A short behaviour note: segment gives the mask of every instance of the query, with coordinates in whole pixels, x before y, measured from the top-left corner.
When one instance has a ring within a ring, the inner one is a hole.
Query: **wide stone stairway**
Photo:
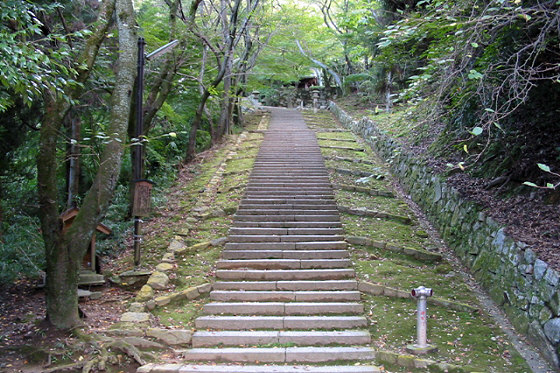
[[[328,175],[314,132],[307,128],[300,113],[292,110],[272,109],[271,122],[263,141],[243,199],[236,214],[221,260],[217,263],[216,282],[210,295],[212,301],[204,306],[204,315],[196,319],[191,349],[183,351],[183,357],[187,362],[179,372],[379,372],[376,367],[367,365],[374,357],[374,350],[368,346],[370,338],[356,282]]]

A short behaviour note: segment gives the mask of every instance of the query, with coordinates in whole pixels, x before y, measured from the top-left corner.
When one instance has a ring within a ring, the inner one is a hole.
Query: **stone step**
[[[337,207],[333,200],[329,202],[322,204],[273,204],[275,205],[267,204],[258,204],[242,202],[239,206],[240,209],[256,210],[260,209],[264,210],[268,210],[272,209],[277,210],[330,210],[337,209]]]
[[[327,280],[346,279],[355,277],[355,273],[354,269],[348,268],[342,269],[317,269],[285,270],[216,270],[216,278],[223,280]]]
[[[224,246],[225,250],[338,250],[347,248],[347,243],[344,241],[310,241],[306,242],[229,242]]]
[[[291,330],[322,329],[347,329],[366,328],[368,324],[366,318],[362,316],[201,316],[195,320],[195,326],[197,329],[222,330],[256,330],[260,329]]]
[[[341,228],[257,228],[248,228],[232,227],[229,231],[229,235],[340,235],[344,234],[344,230]]]
[[[284,171],[283,169],[275,169],[274,172],[277,175],[272,175],[260,176],[257,174],[251,174],[249,182],[252,183],[261,183],[259,182],[267,183],[271,182],[280,183],[321,183],[328,183],[330,186],[330,179],[328,174],[312,176],[304,174],[300,175],[296,177],[292,176],[286,176],[282,175]]]
[[[261,221],[252,221],[249,220],[245,221],[233,221],[233,227],[250,228],[303,228],[307,229],[324,228],[341,228],[342,226],[341,222],[338,220],[329,221],[325,222],[311,221],[293,221],[277,222],[269,221],[265,222]]]
[[[340,235],[298,235],[294,234],[290,235],[247,235],[249,234],[238,235],[230,234],[228,237],[228,242],[237,243],[260,242],[307,242],[330,241],[343,241],[344,237]]]
[[[258,178],[264,179],[265,178],[277,180],[296,180],[300,178],[304,178],[308,180],[310,177],[314,177],[318,179],[324,179],[328,177],[328,172],[324,169],[321,171],[308,171],[290,172],[288,168],[278,168],[278,169],[266,171],[266,170],[254,170],[251,174],[251,180],[253,180],[253,177]],[[282,173],[282,178],[277,176]]]
[[[158,364],[150,364],[140,367],[136,373],[194,373],[198,372],[203,373],[377,373],[382,371],[378,367],[361,365],[357,366],[344,366],[336,365],[320,366],[298,365],[245,365],[241,366],[237,365],[196,365],[174,364],[156,365]]]
[[[260,191],[247,191],[245,196],[249,198],[287,198],[310,199],[334,199],[334,192],[326,192],[308,191],[296,190],[292,191],[282,190],[273,191],[267,190],[262,190]]]
[[[348,258],[349,254],[347,250],[257,250],[251,249],[253,250],[226,250],[222,251],[222,258],[228,260],[251,259],[339,259]]]
[[[375,350],[369,347],[298,347],[276,348],[233,348],[199,348],[182,351],[182,356],[184,360],[191,361],[218,361],[244,363],[253,363],[257,362],[264,363],[323,363],[335,361],[364,360],[373,360],[375,357]]]
[[[357,315],[363,313],[363,305],[360,303],[346,302],[342,303],[334,302],[327,302],[323,303],[315,302],[261,302],[214,302],[203,305],[203,314],[246,315],[319,315],[339,315],[343,314],[350,315]]]
[[[331,194],[333,189],[329,186],[314,186],[310,185],[305,187],[289,186],[282,187],[264,186],[252,186],[248,185],[245,189],[246,193],[249,194],[260,191],[285,193],[283,192],[295,192],[303,194]]]
[[[360,292],[356,291],[248,291],[244,290],[236,291],[215,290],[210,293],[210,299],[214,301],[235,302],[335,302],[356,301],[360,301]]]
[[[244,196],[244,200],[266,199],[271,200],[287,200],[289,204],[291,201],[304,201],[309,204],[316,203],[332,203],[335,199],[334,194],[299,194],[295,192],[276,193],[266,192],[260,191],[262,192],[256,192],[248,193]]]
[[[225,346],[244,346],[264,344],[290,344],[304,346],[347,345],[361,345],[371,343],[371,338],[369,332],[356,330],[326,331],[239,331],[196,331],[192,336],[192,348],[204,347]]]
[[[233,259],[229,260],[221,260],[217,262],[217,269],[239,269],[243,268],[256,269],[318,269],[341,268],[346,268],[352,265],[350,259],[246,259],[242,260]]]
[[[289,222],[293,221],[316,222],[339,222],[340,218],[339,217],[338,210],[333,210],[331,213],[322,215],[315,212],[315,214],[302,215],[302,214],[283,215],[279,214],[270,215],[250,214],[240,214],[240,212],[236,213],[234,216],[235,221],[269,222]]]
[[[330,188],[332,187],[330,182],[326,180],[324,181],[313,181],[305,182],[298,178],[297,177],[297,181],[289,182],[280,182],[275,180],[269,179],[260,181],[252,179],[247,185],[248,188],[258,187],[262,187],[287,188],[299,187],[300,188],[319,187],[324,188]]]
[[[280,197],[276,198],[272,198],[268,196],[264,198],[248,198],[246,197],[241,200],[240,204],[250,204],[269,205],[275,206],[279,204],[305,204],[309,206],[312,205],[320,205],[327,204],[332,205],[332,204],[336,205],[333,199],[324,200],[322,199],[301,199]]]
[[[213,284],[213,290],[244,290],[248,291],[271,290],[311,291],[328,290],[334,291],[339,290],[357,290],[357,280],[330,280],[308,281],[280,281],[219,281]]]

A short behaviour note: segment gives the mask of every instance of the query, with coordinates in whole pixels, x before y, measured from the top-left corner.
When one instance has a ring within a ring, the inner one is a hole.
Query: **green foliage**
[[[555,83],[560,72],[558,39],[557,30],[553,25],[558,5],[529,2],[506,2],[501,0],[452,2],[431,0],[423,2],[416,2],[415,6],[397,6],[395,1],[386,2],[386,6],[395,10],[399,8],[403,15],[387,26],[380,36],[377,46],[379,53],[376,60],[387,65],[397,64],[408,81],[400,93],[400,101],[423,102],[430,110],[426,121],[437,125],[439,136],[431,136],[435,142],[431,148],[439,154],[462,153],[463,167],[474,170],[478,176],[493,176],[507,172],[519,178],[535,173],[532,158],[543,153],[542,147],[557,141],[558,125],[552,113],[560,108],[556,101],[549,98],[560,96],[560,87]],[[550,155],[540,161],[555,162]],[[551,135],[557,140],[551,141],[547,137]]]
[[[263,87],[270,87],[274,82],[291,83],[302,77],[310,75],[317,66],[312,63],[308,57],[302,55],[295,42],[297,40],[301,42],[304,48],[311,57],[327,63],[340,56],[340,46],[329,29],[325,26],[319,11],[311,2],[289,1],[281,5],[265,6],[266,13],[259,22],[264,29],[263,34],[270,35],[267,46],[259,55],[254,71],[249,81],[250,87],[263,91]]]
[[[9,218],[3,223],[1,227],[3,234],[0,238],[0,284],[9,283],[21,276],[35,277],[44,269],[45,259],[44,252],[38,219],[23,213],[8,203],[1,203]]]
[[[4,111],[10,106],[14,104],[14,98],[20,96],[25,104],[30,106],[33,102],[39,98],[43,90],[52,90],[64,95],[63,91],[68,85],[77,84],[73,79],[76,72],[74,67],[64,61],[71,59],[71,51],[65,47],[53,48],[52,45],[56,45],[70,37],[54,33],[45,32],[45,25],[40,16],[54,11],[61,5],[56,2],[51,4],[39,5],[28,1],[12,0],[5,0],[0,3],[0,82],[2,86],[0,90],[0,112]],[[82,36],[84,32],[75,34],[72,36]]]

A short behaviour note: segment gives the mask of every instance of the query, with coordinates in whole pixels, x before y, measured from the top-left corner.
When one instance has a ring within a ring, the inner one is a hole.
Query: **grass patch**
[[[171,305],[156,308],[152,312],[158,319],[161,324],[166,327],[177,328],[192,328],[194,325],[194,320],[202,314],[203,307],[209,300],[208,296],[202,296],[194,300],[187,300]]]
[[[382,167],[378,165],[373,165],[355,162],[328,159],[325,162],[326,167],[330,168],[351,170],[355,171],[366,172],[376,175],[382,174],[383,175],[387,174],[386,170]]]
[[[329,176],[332,184],[342,184],[359,186],[368,188],[390,192],[391,190],[387,182],[382,180],[379,180],[373,177],[371,178],[366,178],[359,176],[355,175],[345,174],[339,173],[335,171],[329,171]]]
[[[429,264],[399,253],[372,248],[358,247],[351,253],[355,263],[355,268],[362,278],[370,282],[383,284],[389,287],[405,290],[411,290],[419,286],[424,286],[432,288],[436,296],[475,306],[479,305],[460,275],[453,271],[448,264]]]
[[[337,139],[342,140],[342,139],[350,141],[356,141],[356,137],[355,136],[352,132],[348,131],[349,132],[317,132],[316,135],[319,138],[324,138]]]
[[[453,364],[466,366],[473,371],[498,372],[531,372],[526,364],[498,327],[487,316],[451,310],[433,305],[429,305],[428,314],[428,337],[430,342],[438,347],[439,351],[432,358]],[[404,349],[407,344],[414,343],[416,326],[416,303],[411,300],[382,297],[365,296],[364,298],[369,315],[375,318],[370,330],[375,346],[383,350],[390,350],[405,353]]]
[[[176,287],[175,291],[180,291],[191,287],[214,281],[214,267],[216,262],[220,256],[221,252],[221,247],[211,247],[194,253],[188,254],[177,261],[178,267],[176,273],[176,278],[174,281]]]
[[[362,193],[340,190],[336,190],[336,200],[338,204],[345,206],[357,208],[364,207],[373,210],[404,216],[412,216],[407,204],[397,198],[394,198],[382,196],[373,196]]]
[[[332,140],[324,140],[320,139],[322,140],[318,140],[319,145],[322,146],[344,147],[349,147],[358,149],[362,149],[363,147],[357,142],[353,139],[340,141]]]
[[[358,216],[342,213],[341,219],[346,235],[366,237],[376,241],[388,242],[397,245],[407,246],[418,249],[425,249],[430,250],[437,247],[430,239],[425,237],[416,225],[403,224],[393,220],[371,217]]]

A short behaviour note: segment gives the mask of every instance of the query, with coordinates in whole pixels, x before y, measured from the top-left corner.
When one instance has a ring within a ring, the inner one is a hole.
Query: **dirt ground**
[[[76,338],[68,332],[57,330],[49,326],[45,320],[46,312],[45,307],[44,292],[36,281],[24,280],[10,287],[0,288],[0,328],[2,335],[0,342],[0,372],[36,372],[48,369],[54,362],[66,361],[70,362],[77,357],[70,355],[67,346],[71,346],[77,342]],[[115,287],[103,286],[91,290],[103,291],[103,296],[96,300],[86,300],[80,301],[80,308],[85,315],[84,322],[84,332],[89,333],[94,333],[107,328],[119,319],[124,309],[124,303],[133,296],[132,292]],[[119,371],[126,372],[134,372],[137,367],[123,365]],[[83,351],[84,357],[89,351]]]

